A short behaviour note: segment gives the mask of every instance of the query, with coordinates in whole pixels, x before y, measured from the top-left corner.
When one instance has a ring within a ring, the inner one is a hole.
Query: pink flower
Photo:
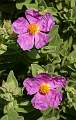
[[[33,107],[40,110],[45,110],[49,108],[49,107],[53,108],[57,108],[60,104],[62,100],[63,95],[62,94],[61,89],[65,87],[66,83],[66,81],[64,77],[60,76],[54,76],[54,77],[49,75],[45,73],[43,73],[36,76],[37,77],[29,78],[25,79],[23,83],[24,88],[26,88],[27,92],[27,94],[32,95],[34,95],[34,97],[33,97],[31,102],[32,102]]]
[[[27,9],[25,13],[26,19],[24,17],[20,17],[15,21],[14,21],[12,25],[13,29],[14,32],[18,34],[18,37],[17,42],[23,50],[29,50],[33,48],[34,45],[37,49],[41,48],[48,43],[48,35],[47,33],[51,30],[55,23],[53,18],[52,15],[51,15],[48,13],[47,13],[44,15],[40,15],[38,11],[29,9],[28,11]]]

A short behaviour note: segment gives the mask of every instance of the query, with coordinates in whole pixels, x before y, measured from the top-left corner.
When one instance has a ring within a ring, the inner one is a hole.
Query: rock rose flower
[[[51,15],[48,13],[47,13],[43,15],[40,14],[37,10],[33,10],[29,9],[30,10],[26,10],[25,15],[25,19],[24,17],[20,17],[15,21],[13,22],[12,27],[14,32],[18,34],[18,37],[17,42],[24,51],[27,50],[29,50],[33,48],[34,45],[37,49],[41,48],[48,43],[48,32],[51,30],[55,23],[53,18],[52,15]]]
[[[49,108],[49,107],[54,108],[58,108],[58,107],[60,104],[62,100],[63,95],[62,94],[61,89],[65,87],[66,83],[66,81],[64,77],[60,76],[51,76],[45,73],[40,73],[42,74],[38,74],[36,77],[30,78],[25,79],[23,83],[24,89],[28,90],[27,91],[27,94],[30,95],[34,95],[34,97],[33,97],[31,102],[32,102],[33,107],[40,110],[45,110]]]

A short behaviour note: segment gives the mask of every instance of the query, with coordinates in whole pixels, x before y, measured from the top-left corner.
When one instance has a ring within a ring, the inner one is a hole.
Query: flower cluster
[[[15,21],[14,21],[12,25],[13,29],[14,32],[18,34],[18,37],[17,42],[23,50],[29,50],[33,48],[34,45],[37,49],[41,48],[48,43],[48,32],[51,30],[55,23],[53,17],[48,13],[44,13],[46,14],[42,15],[38,12],[40,11],[34,10],[28,9],[30,10],[26,10],[25,15],[25,17],[20,17]],[[42,73],[36,76],[37,77],[29,78],[25,79],[23,83],[24,89],[26,89],[28,94],[30,95],[34,95],[34,96],[31,101],[34,108],[41,110],[45,110],[49,108],[49,107],[54,108],[58,108],[61,102],[63,97],[62,90],[66,85],[66,81],[64,77],[60,76],[51,76],[45,73]]]
[[[18,34],[18,37],[17,42],[24,51],[27,50],[29,50],[33,48],[34,45],[37,49],[41,48],[48,43],[48,35],[47,33],[51,30],[55,23],[53,18],[52,15],[51,15],[48,13],[47,13],[43,15],[42,15],[38,12],[40,11],[34,10],[28,9],[30,10],[26,10],[25,15],[25,19],[24,17],[20,17],[15,21],[13,22],[12,27],[14,32]]]
[[[53,108],[57,108],[60,104],[62,100],[63,96],[61,90],[63,88],[66,86],[66,79],[64,77],[60,76],[51,76],[45,73],[40,73],[42,74],[38,74],[36,77],[30,78],[25,79],[23,83],[24,89],[28,90],[27,91],[27,94],[31,95],[35,95],[34,96],[31,102],[32,102],[33,107],[40,110],[45,110],[49,108],[49,107]]]

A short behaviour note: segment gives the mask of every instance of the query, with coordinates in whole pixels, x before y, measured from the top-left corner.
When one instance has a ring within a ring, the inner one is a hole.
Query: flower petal
[[[18,34],[21,34],[27,32],[27,28],[29,24],[27,20],[25,18],[21,17],[19,17],[14,23],[13,21],[12,27],[14,32]]]
[[[28,78],[24,80],[23,85],[25,89],[26,87],[27,93],[27,94],[31,95],[36,93],[37,91],[38,93],[39,87],[38,82],[33,78]]]
[[[18,43],[23,50],[28,50],[32,49],[32,48],[34,44],[34,36],[28,33],[24,33],[26,34],[20,34],[18,37],[17,43]]]
[[[36,17],[40,16],[39,11],[37,10],[28,9],[27,11],[26,9],[25,15],[28,16],[26,15],[31,15],[32,17]]]
[[[45,73],[41,73],[36,76],[36,80],[39,81],[40,85],[42,83],[46,83],[50,84],[51,90],[56,89],[56,87],[53,82],[49,74]]]
[[[62,76],[51,76],[51,78],[53,82],[57,89],[58,88],[64,88],[66,85],[66,79]]]
[[[35,35],[35,46],[37,49],[41,48],[48,43],[48,35],[44,33],[40,32],[39,33]]]
[[[46,15],[41,16],[39,22],[38,23],[40,26],[40,30],[44,32],[49,32],[50,30],[51,28],[52,30],[52,26],[53,27],[55,23],[53,18],[52,15],[51,15],[48,13],[44,14]]]
[[[49,92],[48,96],[47,94],[49,102],[49,106],[53,108],[58,108],[58,107],[60,104],[62,100],[62,93],[60,92],[55,91],[57,90],[51,90],[53,91]]]
[[[25,15],[27,19],[29,22],[30,23],[37,23],[38,19],[39,15],[40,16],[38,11],[36,10],[28,9],[30,10],[26,10]]]
[[[32,102],[33,107],[40,110],[46,110],[48,107],[48,102],[45,95],[40,95],[42,94],[38,93],[35,95],[34,96],[31,102]]]

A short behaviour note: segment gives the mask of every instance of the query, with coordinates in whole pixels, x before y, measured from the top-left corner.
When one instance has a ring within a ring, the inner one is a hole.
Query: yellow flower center
[[[42,83],[40,86],[39,92],[43,94],[46,94],[50,91],[51,87],[50,89],[50,84],[46,83]]]
[[[37,24],[33,23],[31,24],[29,24],[28,29],[29,32],[33,34],[37,33],[39,30],[39,26]]]

